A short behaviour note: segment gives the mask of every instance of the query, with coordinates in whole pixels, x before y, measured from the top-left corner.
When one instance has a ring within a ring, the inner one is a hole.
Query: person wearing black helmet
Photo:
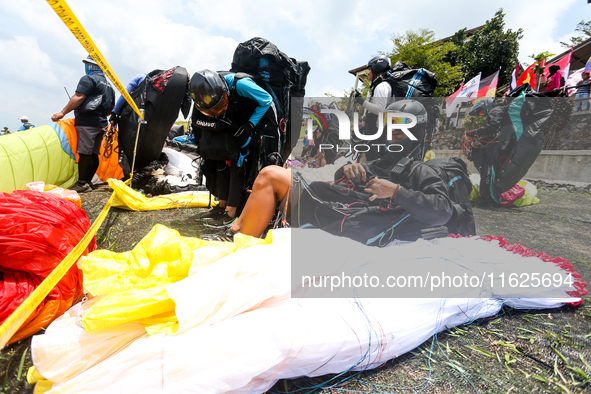
[[[428,124],[428,114],[423,104],[416,100],[408,99],[395,102],[388,105],[386,109],[387,112],[395,112],[406,113],[414,115],[416,119],[416,123],[412,129],[412,133],[416,140],[412,140],[408,138],[397,143],[403,147],[401,152],[396,154],[400,156],[406,156],[414,159],[421,160],[424,155],[423,152],[424,148],[424,138]],[[405,118],[395,118],[397,123],[400,124],[410,123],[412,120]],[[382,155],[382,157],[393,156],[392,152],[386,155]]]
[[[102,70],[90,55],[83,60],[86,73],[79,81],[75,93],[67,104],[62,110],[51,117],[54,122],[61,119],[68,113],[73,110],[75,115],[75,127],[78,138],[77,152],[79,156],[78,166],[79,174],[79,180],[71,189],[80,193],[92,191],[91,181],[99,165],[100,148],[105,129],[108,124],[107,117],[111,112],[115,103],[115,93],[113,89],[108,83]]]
[[[193,111],[192,128],[201,134],[198,144],[200,154],[205,160],[201,170],[205,176],[208,189],[219,198],[220,208],[214,209],[202,217],[210,227],[221,227],[229,225],[235,220],[237,209],[240,205],[245,185],[245,166],[251,152],[252,142],[256,137],[255,129],[272,108],[273,98],[245,74],[221,73],[209,70],[201,70],[192,76],[190,82],[190,92],[197,111]]]
[[[355,101],[369,111],[365,123],[365,132],[362,134],[371,135],[375,135],[382,126],[382,120],[378,118],[379,114],[384,112],[391,100],[392,94],[392,90],[391,85],[384,80],[389,74],[391,67],[391,63],[390,58],[384,55],[379,55],[370,59],[367,65],[368,73],[368,77],[371,82],[369,95],[367,100],[362,97],[361,93],[355,92]],[[371,147],[374,148],[365,154],[367,160],[373,160],[379,158],[379,152],[375,147]],[[383,134],[377,139],[371,142],[375,144],[386,144],[386,138]]]

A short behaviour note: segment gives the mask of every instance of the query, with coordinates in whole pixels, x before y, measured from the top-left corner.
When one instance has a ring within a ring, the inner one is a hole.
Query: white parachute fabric
[[[429,299],[333,299],[288,298],[290,263],[290,230],[273,231],[273,244],[254,246],[232,254],[203,269],[192,270],[193,275],[166,288],[175,302],[179,328],[175,335],[145,335],[139,325],[119,326],[88,332],[77,326],[76,314],[84,313],[80,307],[51,324],[45,335],[33,337],[32,352],[35,366],[40,373],[54,382],[51,393],[114,392],[138,392],[261,393],[269,389],[278,379],[320,375],[373,368],[418,346],[437,332],[478,319],[497,314],[504,303],[519,308],[552,308],[581,300],[566,294],[554,299],[445,298]],[[494,243],[473,239],[445,239],[381,249],[367,247],[367,256],[382,251],[404,258],[396,262],[408,264],[406,257],[421,251],[430,255],[456,256],[459,265],[472,258],[492,267],[506,258],[512,262],[531,259],[538,265],[553,265],[537,258],[514,255]],[[344,240],[314,229],[310,231],[311,236],[324,238],[328,244]],[[223,283],[225,269],[230,273],[228,283]]]
[[[169,162],[164,168],[164,172],[166,175],[166,179],[171,185],[180,186],[184,186],[188,184],[197,184],[196,170],[197,166],[193,164],[193,159],[183,153],[170,148],[164,147],[162,151],[167,155]]]

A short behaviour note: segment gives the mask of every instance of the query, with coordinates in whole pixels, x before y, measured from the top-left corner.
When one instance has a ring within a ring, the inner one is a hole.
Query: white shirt
[[[388,105],[391,101],[392,89],[389,83],[384,81],[377,85],[374,91],[373,96],[368,98],[363,105],[368,111],[378,116],[381,111],[383,113]]]

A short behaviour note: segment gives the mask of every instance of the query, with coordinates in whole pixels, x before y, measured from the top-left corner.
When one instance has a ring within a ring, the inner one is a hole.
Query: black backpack
[[[393,97],[402,98],[433,97],[434,91],[437,85],[437,79],[434,73],[423,68],[419,69],[412,69],[403,62],[399,61],[392,66],[388,76],[384,80],[390,84],[392,88],[392,93]]]
[[[291,152],[291,147],[295,146],[299,133],[303,111],[303,102],[305,94],[305,87],[310,67],[306,61],[300,62],[282,52],[271,42],[263,38],[255,37],[238,45],[234,54],[230,71],[237,73],[241,72],[248,74],[254,81],[271,95],[277,109],[277,115],[281,136],[278,146],[278,152],[269,152],[268,147],[266,154],[276,153],[280,155],[284,161]]]
[[[437,86],[437,81],[436,74],[423,68],[419,69],[412,69],[403,62],[399,61],[393,65],[389,75],[384,80],[389,83],[392,88],[392,95],[398,99],[402,98],[409,99],[415,99],[423,104],[427,111],[430,123],[435,124],[435,120],[439,117],[439,109],[432,97]]]
[[[138,87],[130,94],[139,109],[144,109],[144,120],[140,126],[135,162],[134,171],[141,169],[160,157],[165,141],[181,110],[185,118],[188,116],[192,103],[189,94],[188,82],[189,76],[185,68],[177,66],[167,70],[154,70],[148,74]],[[119,128],[118,138],[119,142],[119,163],[127,178],[131,170],[138,127],[139,117],[126,102],[120,111],[118,120]]]
[[[454,215],[446,225],[451,235],[452,234],[467,236],[476,234],[475,223],[469,196],[472,190],[472,184],[469,178],[466,163],[458,157],[448,157],[428,160],[425,163],[435,170],[440,177],[448,185],[448,195],[454,206]]]

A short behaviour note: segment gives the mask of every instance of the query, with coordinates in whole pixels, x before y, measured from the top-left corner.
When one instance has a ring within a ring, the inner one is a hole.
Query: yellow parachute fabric
[[[161,333],[173,334],[179,325],[175,313],[175,303],[167,294],[166,287],[188,276],[190,268],[193,274],[232,253],[250,246],[271,243],[271,236],[264,240],[246,236],[237,236],[234,243],[205,241],[200,239],[180,236],[178,232],[157,224],[145,238],[136,245],[132,251],[120,253],[104,250],[96,251],[81,259],[78,266],[83,270],[85,289],[98,299],[82,319],[83,326],[87,332],[124,323],[137,322],[142,323],[150,334]]]
[[[202,208],[208,206],[210,200],[209,193],[205,192],[186,192],[157,196],[149,198],[127,186],[121,181],[109,178],[108,183],[116,195],[112,205],[114,207],[131,210],[142,211],[171,209],[182,208]],[[212,206],[218,205],[216,201],[211,201]]]
[[[514,201],[513,205],[518,207],[539,204],[539,200],[536,196],[538,191],[535,185],[528,181],[522,180],[517,184],[525,188],[525,194],[521,197]],[[470,177],[473,187],[471,192],[469,198],[471,202],[477,202],[481,199],[481,195],[479,191],[480,187],[480,174],[471,174]]]
[[[525,188],[525,194],[518,199],[514,201],[514,206],[521,206],[534,205],[540,202],[536,196],[538,191],[535,185],[528,181],[522,181],[524,180],[518,182],[518,184]]]
[[[434,159],[436,158],[436,154],[432,150],[428,150],[426,153],[424,158],[423,161],[425,161],[425,162],[429,160]]]

